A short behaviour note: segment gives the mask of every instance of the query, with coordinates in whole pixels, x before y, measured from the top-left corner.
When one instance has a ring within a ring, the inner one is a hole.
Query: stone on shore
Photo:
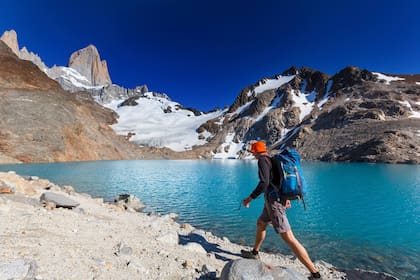
[[[48,203],[52,202],[53,203],[58,207],[68,208],[71,209],[80,205],[80,203],[76,201],[66,197],[66,196],[52,192],[46,192],[41,195],[40,201],[44,203]]]
[[[10,194],[15,192],[15,191],[14,187],[10,186],[6,181],[0,180],[0,194]]]
[[[221,274],[220,280],[245,280],[249,279],[270,280],[307,280],[307,277],[306,277],[295,270],[291,268],[282,267],[278,266],[274,267],[268,265],[258,260],[243,259],[239,259],[228,262],[224,267]]]
[[[8,262],[0,263],[0,279],[33,279],[36,275],[36,271],[38,267],[35,261],[26,259],[18,259]]]
[[[114,200],[114,204],[120,207],[121,207],[126,210],[131,210],[131,209],[138,212],[141,212],[145,207],[136,196],[128,194],[121,194],[116,198]]]

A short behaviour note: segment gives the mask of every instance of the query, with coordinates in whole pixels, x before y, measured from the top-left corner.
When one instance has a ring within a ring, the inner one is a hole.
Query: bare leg
[[[306,250],[296,238],[291,230],[288,231],[280,234],[282,238],[287,244],[293,252],[295,255],[305,266],[311,273],[316,272],[318,271],[315,267]]]
[[[263,222],[262,220],[258,220],[257,222],[256,235],[254,246],[254,250],[259,251],[262,244],[264,240],[266,235],[266,231],[267,223]]]

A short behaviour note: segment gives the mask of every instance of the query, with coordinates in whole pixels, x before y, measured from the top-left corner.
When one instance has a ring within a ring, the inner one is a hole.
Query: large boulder
[[[293,269],[284,267],[276,266],[278,267],[272,267],[258,260],[243,259],[239,259],[228,262],[223,269],[221,275],[220,280],[287,280],[305,280],[308,278]]]
[[[51,202],[55,204],[57,208],[58,207],[69,208],[71,209],[80,205],[80,203],[60,194],[52,192],[46,192],[41,195],[40,200],[43,203],[47,203]]]

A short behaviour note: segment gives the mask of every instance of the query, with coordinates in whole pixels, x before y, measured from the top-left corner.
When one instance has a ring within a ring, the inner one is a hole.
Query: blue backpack
[[[304,208],[306,211],[306,206],[303,199],[306,193],[306,182],[303,175],[300,163],[300,156],[298,152],[294,149],[285,149],[276,155],[272,158],[273,168],[277,168],[279,172],[280,180],[280,186],[279,195],[282,200],[302,200]]]

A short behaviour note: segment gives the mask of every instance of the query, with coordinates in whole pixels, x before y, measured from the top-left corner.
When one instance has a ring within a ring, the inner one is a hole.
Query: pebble
[[[193,266],[193,261],[191,260],[187,260],[181,265],[185,268],[188,268]]]

